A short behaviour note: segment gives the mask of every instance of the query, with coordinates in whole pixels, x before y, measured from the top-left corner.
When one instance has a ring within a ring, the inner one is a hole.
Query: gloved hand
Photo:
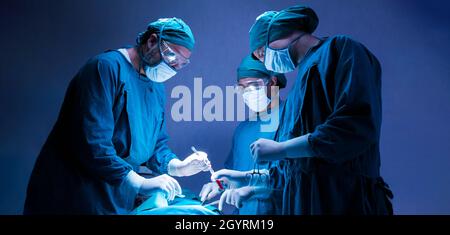
[[[254,142],[250,145],[250,149],[253,156],[254,161],[259,163],[263,162],[272,161],[283,159],[287,157],[287,153],[283,144],[282,143],[267,139],[261,138]]]
[[[211,176],[211,180],[214,181],[218,179],[225,182],[224,183],[228,185],[228,188],[237,188],[242,187],[248,185],[249,181],[248,172],[246,171],[239,171],[227,169],[221,169],[221,170],[214,172]]]
[[[219,187],[216,182],[211,182],[209,183],[208,183],[203,186],[201,191],[199,195],[200,196],[200,200],[203,202],[207,200],[209,200],[215,197],[221,193],[221,191]]]
[[[169,162],[168,169],[169,174],[173,176],[189,176],[194,175],[202,171],[207,171],[210,169],[211,165],[206,153],[201,151],[192,154],[182,161],[178,159],[174,159]]]
[[[242,207],[242,203],[250,198],[254,195],[254,187],[250,186],[247,186],[239,188],[225,190],[225,192],[221,195],[218,207],[219,210],[222,211],[224,202],[225,203],[235,206],[236,208],[240,208]]]
[[[139,193],[146,196],[149,196],[154,193],[160,191],[164,192],[168,201],[173,201],[176,195],[180,195],[182,194],[182,190],[179,184],[175,179],[171,177],[166,174],[144,180],[139,190]]]

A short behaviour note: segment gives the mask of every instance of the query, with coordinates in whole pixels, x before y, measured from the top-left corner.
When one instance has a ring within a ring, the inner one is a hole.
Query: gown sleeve
[[[122,182],[131,169],[130,165],[120,157],[117,154],[113,144],[112,139],[114,128],[114,119],[112,110],[113,106],[114,98],[116,94],[117,76],[117,70],[110,61],[99,59],[91,59],[80,71],[75,80],[75,88],[78,100],[77,117],[81,126],[79,132],[81,140],[81,154],[79,154],[79,159],[82,167],[86,169],[91,175],[111,184],[118,184]]]
[[[371,145],[379,141],[381,121],[381,71],[380,66],[376,58],[362,45],[350,39],[341,39],[340,43],[337,43],[337,58],[336,69],[334,75],[334,86],[328,88],[327,93],[331,98],[333,107],[332,112],[323,124],[317,126],[314,131],[310,134],[308,139],[315,156],[324,159],[329,162],[336,163],[347,161],[357,157]]]
[[[164,115],[163,115],[157,140],[153,155],[147,162],[146,164],[149,169],[159,174],[164,174],[168,173],[168,165],[171,160],[178,157],[170,150],[168,143],[169,137],[166,130],[166,120]]]

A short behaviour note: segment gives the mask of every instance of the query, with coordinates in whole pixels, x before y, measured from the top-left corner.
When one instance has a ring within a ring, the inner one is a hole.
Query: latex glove
[[[180,195],[182,194],[182,190],[179,184],[175,179],[170,176],[166,174],[144,180],[140,188],[139,193],[143,195],[148,196],[152,195],[154,193],[161,191],[165,193],[167,201],[173,201],[176,195]]]
[[[216,182],[211,182],[209,183],[208,183],[203,186],[201,191],[199,195],[200,196],[200,200],[203,202],[207,200],[209,200],[217,196],[222,192]]]
[[[254,195],[254,187],[250,186],[246,186],[239,188],[235,189],[231,189],[225,190],[223,194],[221,195],[218,207],[219,210],[222,211],[224,202],[225,203],[235,206],[236,208],[240,208],[242,207],[242,203],[250,198]]]
[[[222,181],[226,184],[227,184],[229,188],[237,188],[242,187],[248,185],[249,181],[248,172],[246,171],[239,171],[227,169],[221,169],[221,170],[214,172],[211,176],[211,180],[214,181],[218,179]]]
[[[251,152],[253,156],[254,161],[259,163],[263,162],[272,161],[283,159],[287,157],[287,154],[284,146],[282,143],[267,139],[261,138],[251,144],[250,147]]]
[[[169,162],[168,169],[169,174],[175,176],[189,176],[194,175],[202,171],[207,171],[211,168],[211,164],[208,158],[206,153],[201,151],[196,152],[198,153],[194,153],[190,155],[182,161],[178,159],[174,159]]]

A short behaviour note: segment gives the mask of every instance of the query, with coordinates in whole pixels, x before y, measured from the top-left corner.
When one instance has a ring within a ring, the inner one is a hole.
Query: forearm
[[[170,160],[168,164],[167,171],[169,175],[179,177],[185,176],[182,171],[181,169],[182,163],[182,161],[177,158],[173,158],[175,159]]]
[[[80,144],[76,143],[76,147],[78,148],[79,154],[77,154],[77,159],[83,169],[99,180],[106,182],[112,185],[118,185],[123,182],[128,173],[132,170],[132,166],[122,158],[116,155],[116,152],[111,142],[106,138],[110,137],[100,138],[93,137],[92,131],[85,131],[79,135],[87,141]]]
[[[256,186],[252,187],[252,195],[251,197],[255,199],[260,199],[264,200],[270,198],[271,196],[271,191],[269,187],[263,186]]]
[[[287,158],[296,158],[313,157],[313,151],[308,141],[308,138],[310,134],[308,134],[298,137],[282,142],[281,143],[282,145]]]
[[[132,169],[127,175],[125,179],[126,182],[125,183],[129,185],[127,186],[131,186],[132,189],[137,193],[139,193],[141,187],[145,179],[145,178],[139,175],[135,172]]]

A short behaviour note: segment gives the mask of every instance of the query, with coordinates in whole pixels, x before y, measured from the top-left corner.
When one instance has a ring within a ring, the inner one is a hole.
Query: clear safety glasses
[[[242,94],[247,91],[253,91],[261,89],[266,89],[266,88],[269,83],[269,78],[261,78],[259,79],[250,81],[240,82],[234,86],[235,91],[240,94]]]
[[[164,60],[166,61],[166,63],[175,68],[178,70],[186,66],[190,63],[190,60],[181,55],[177,53],[172,49],[171,49],[169,45],[166,41],[162,40],[161,39],[160,50]]]

